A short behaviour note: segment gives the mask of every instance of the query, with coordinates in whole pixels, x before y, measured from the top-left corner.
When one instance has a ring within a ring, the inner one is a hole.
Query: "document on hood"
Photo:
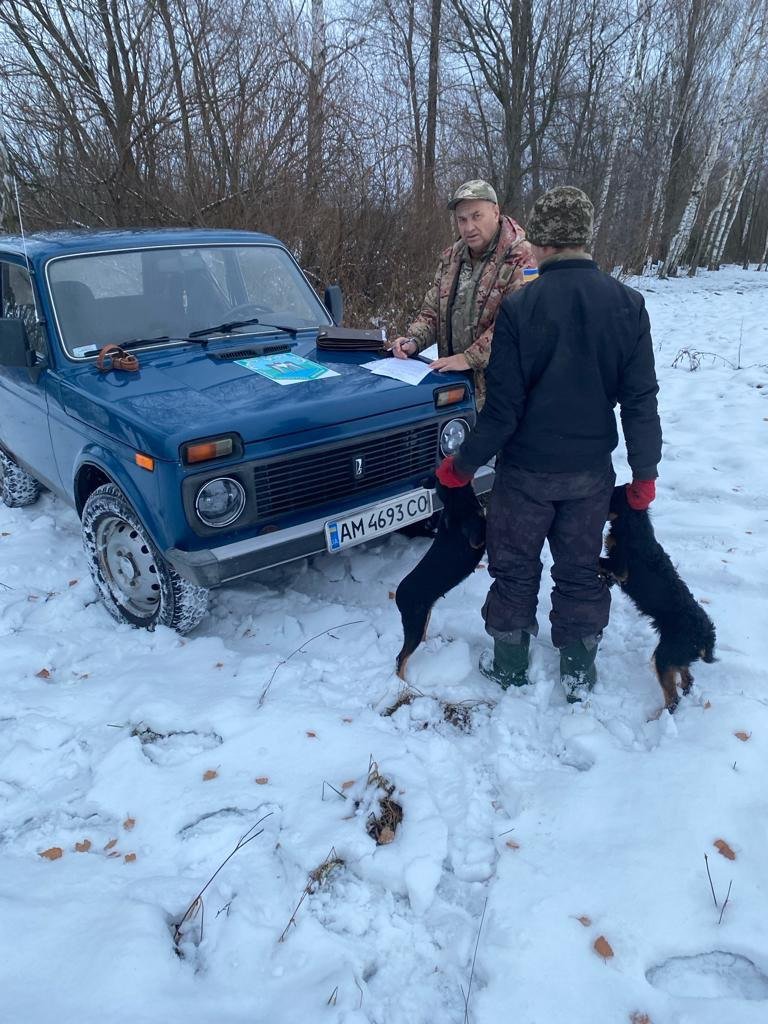
[[[394,379],[412,385],[417,385],[431,372],[428,364],[417,359],[402,359],[392,357],[375,360],[361,365],[367,369],[373,373]]]

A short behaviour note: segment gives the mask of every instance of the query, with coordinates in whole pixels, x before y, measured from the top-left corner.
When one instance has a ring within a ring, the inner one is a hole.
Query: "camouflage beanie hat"
[[[531,211],[526,228],[526,237],[533,245],[546,246],[588,245],[592,239],[594,208],[592,202],[582,190],[572,186],[561,186],[550,190],[536,200]]]

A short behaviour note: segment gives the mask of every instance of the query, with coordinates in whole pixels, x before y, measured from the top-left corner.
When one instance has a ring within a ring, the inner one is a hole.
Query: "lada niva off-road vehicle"
[[[0,497],[11,507],[33,503],[43,485],[74,506],[80,516],[88,565],[106,606],[118,620],[149,628],[160,622],[185,633],[205,614],[208,589],[294,559],[358,544],[430,516],[436,507],[434,492],[426,484],[441,456],[457,449],[475,415],[471,390],[465,377],[430,373],[416,385],[377,375],[362,365],[377,357],[370,352],[318,350],[317,338],[341,321],[341,292],[329,287],[322,303],[287,249],[273,237],[247,232],[205,230],[66,232],[0,240]],[[493,471],[478,474],[477,490],[489,489]]]

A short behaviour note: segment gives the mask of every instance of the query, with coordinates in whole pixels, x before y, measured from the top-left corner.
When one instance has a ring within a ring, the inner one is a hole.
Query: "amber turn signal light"
[[[135,459],[135,463],[140,467],[153,472],[155,463],[153,458],[142,453],[137,452],[134,457]]]
[[[231,437],[226,437],[215,440],[190,444],[184,447],[184,459],[189,465],[231,455],[233,451],[233,441]]]
[[[435,391],[435,403],[437,408],[448,406],[463,401],[466,397],[467,393],[465,385],[455,385]]]

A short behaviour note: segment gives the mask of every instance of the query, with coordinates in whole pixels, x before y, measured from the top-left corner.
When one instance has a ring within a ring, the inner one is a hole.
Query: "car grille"
[[[373,490],[422,474],[426,475],[434,472],[438,450],[438,423],[432,422],[411,429],[359,439],[344,445],[254,466],[256,495],[259,521]],[[362,459],[362,475],[355,475],[356,461]]]

